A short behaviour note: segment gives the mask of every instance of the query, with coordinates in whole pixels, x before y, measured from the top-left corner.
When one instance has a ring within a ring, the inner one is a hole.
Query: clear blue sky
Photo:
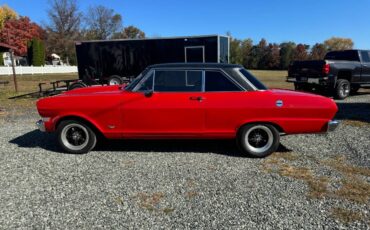
[[[110,8],[123,15],[124,25],[134,25],[140,28],[149,36],[172,36],[218,34],[225,34],[228,30],[236,38],[252,38],[255,43],[264,37],[269,42],[281,42],[291,40],[297,43],[304,43],[312,45],[316,42],[321,42],[333,36],[348,37],[353,39],[356,48],[370,49],[370,0],[256,0],[252,1],[244,0],[230,0],[226,1],[208,0],[189,0],[185,1],[169,0],[78,0],[79,7],[83,12],[91,5],[103,5]],[[47,12],[49,0],[0,0],[0,5],[6,4],[17,11],[21,16],[29,16],[34,22],[41,23],[47,21]]]

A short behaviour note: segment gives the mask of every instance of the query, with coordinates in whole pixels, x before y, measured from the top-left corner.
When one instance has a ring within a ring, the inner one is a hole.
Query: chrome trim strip
[[[221,36],[222,37],[228,37],[229,39],[229,36],[213,34],[209,35],[205,35],[191,36],[182,36],[164,37],[156,37],[146,38],[128,39],[116,39],[98,40],[87,40],[75,41],[75,43],[83,43],[100,42],[119,41],[128,41],[147,40],[155,40],[174,39],[179,39],[204,38]]]
[[[217,47],[217,63],[220,63],[220,45],[221,47],[220,40],[220,36],[217,36],[217,44],[218,42]]]

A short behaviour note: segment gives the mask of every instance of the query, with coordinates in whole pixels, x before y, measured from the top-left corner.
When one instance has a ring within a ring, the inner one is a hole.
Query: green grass
[[[288,74],[287,71],[278,70],[274,71],[268,70],[251,70],[250,72],[255,76],[268,87],[271,88],[279,88],[290,89],[294,89],[294,87],[292,83],[290,83],[286,82],[286,78]]]
[[[52,86],[49,82],[60,80],[78,79],[77,74],[45,74],[43,75],[17,75],[18,91],[16,94],[13,80],[13,76],[0,76],[0,80],[6,80],[10,82],[9,84],[4,86],[0,84],[0,109],[3,108],[7,109],[12,108],[20,109],[24,108],[28,108],[33,106],[37,98],[8,99],[10,97],[29,93],[38,91],[38,83],[49,83],[43,87],[52,88]]]

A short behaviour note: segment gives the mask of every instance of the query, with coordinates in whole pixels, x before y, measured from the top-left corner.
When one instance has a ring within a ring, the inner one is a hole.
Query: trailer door
[[[205,61],[205,55],[204,46],[187,46],[189,47],[185,47],[185,62],[193,62],[191,63],[197,62],[204,63]]]

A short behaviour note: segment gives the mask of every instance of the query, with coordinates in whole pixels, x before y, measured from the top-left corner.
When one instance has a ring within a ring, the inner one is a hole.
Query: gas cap
[[[277,108],[278,107],[282,107],[283,105],[283,101],[281,100],[277,100],[276,103]]]

